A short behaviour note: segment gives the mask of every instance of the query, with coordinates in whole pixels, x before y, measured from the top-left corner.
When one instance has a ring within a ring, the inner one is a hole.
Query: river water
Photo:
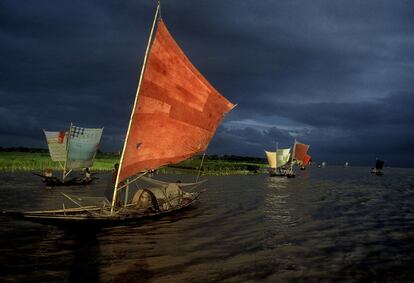
[[[298,177],[293,179],[272,178],[264,175],[210,177],[205,185],[206,191],[195,206],[176,215],[140,225],[108,228],[98,231],[75,231],[0,217],[0,282],[365,282],[414,282],[414,169],[385,169],[385,176],[370,175],[369,168],[339,167],[326,167],[302,171]],[[109,182],[110,174],[100,174],[96,184],[81,188],[47,189],[42,186],[37,177],[27,173],[1,173],[0,178],[0,209],[28,210],[62,208],[62,192],[85,195],[102,195]],[[194,181],[194,176],[176,175],[158,175],[158,179],[176,181]]]

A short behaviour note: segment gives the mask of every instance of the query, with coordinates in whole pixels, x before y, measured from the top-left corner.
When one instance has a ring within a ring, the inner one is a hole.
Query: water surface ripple
[[[329,167],[324,169],[312,168],[294,179],[271,178],[265,175],[208,177],[207,189],[196,206],[173,216],[135,226],[109,228],[98,231],[73,231],[0,217],[0,263],[3,267],[0,276],[2,282],[230,282],[414,282],[414,169],[387,169],[383,177],[369,175],[369,168],[353,168]],[[2,173],[0,177],[0,204],[2,209],[32,210],[61,208],[64,199],[59,192],[84,195],[102,195],[109,182],[110,174],[101,174],[96,184],[82,188],[48,189],[43,188],[37,177],[27,173],[10,174]],[[193,181],[195,176],[159,175],[159,179]]]

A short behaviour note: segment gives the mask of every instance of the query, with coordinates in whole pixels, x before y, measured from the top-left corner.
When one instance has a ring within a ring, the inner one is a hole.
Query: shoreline
[[[61,165],[57,162],[52,161],[48,153],[12,152],[0,152],[0,172],[8,173],[19,172],[42,172],[47,169],[51,169],[54,171],[62,171]],[[246,162],[240,161],[231,161],[219,159],[215,160],[205,160],[202,167],[201,175],[212,176],[239,175],[244,175],[261,174],[266,173],[267,164],[261,163]],[[162,167],[158,171],[164,174],[189,174],[194,175],[198,174],[201,160],[196,158],[183,161],[178,164]],[[100,154],[95,158],[94,165],[89,169],[94,172],[111,172],[115,164],[119,162],[119,155]]]

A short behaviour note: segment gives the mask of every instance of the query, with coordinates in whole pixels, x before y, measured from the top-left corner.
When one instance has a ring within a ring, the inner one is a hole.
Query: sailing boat
[[[382,170],[384,165],[384,161],[382,160],[377,159],[376,158],[375,167],[371,169],[371,174],[375,174],[379,176],[383,175],[383,174]]]
[[[52,176],[51,170],[47,170],[44,175],[35,173],[32,173],[43,178],[44,183],[48,186],[59,186],[82,185],[91,184],[95,177],[90,176],[86,176],[83,178],[76,177],[66,181],[67,177],[73,170],[92,167],[95,156],[98,149],[103,130],[103,128],[84,128],[75,126],[71,124],[68,132],[58,131],[44,131],[52,161],[58,162],[62,169],[62,179]]]
[[[266,156],[269,164],[269,172],[270,176],[274,176],[283,177],[287,176],[288,172],[287,168],[283,167],[288,163],[290,156],[290,148],[283,149],[279,149],[277,148],[275,152],[265,151]]]
[[[89,205],[81,204],[85,197],[79,198],[63,194],[79,207],[69,209],[64,207],[60,210],[12,213],[14,216],[28,220],[58,225],[65,224],[80,224],[113,225],[141,221],[142,219],[158,217],[184,209],[194,203],[202,192],[187,192],[182,189],[189,187],[193,189],[203,183],[203,181],[195,183],[167,183],[143,176],[148,172],[162,166],[179,162],[205,151],[219,124],[225,114],[236,106],[219,94],[192,64],[170,34],[160,15],[160,3],[158,2],[135,98],[115,183],[111,203],[104,197],[98,201],[102,204]],[[137,189],[131,198],[129,190],[135,189],[132,185],[139,180],[148,183],[155,187]],[[124,197],[120,197],[120,193],[124,193]],[[152,38],[157,25],[154,39]]]

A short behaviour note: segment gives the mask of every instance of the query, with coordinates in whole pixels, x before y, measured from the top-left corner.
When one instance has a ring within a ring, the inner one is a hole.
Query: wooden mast
[[[277,157],[278,146],[278,142],[276,142],[276,146],[275,159],[275,173],[276,171],[278,166]]]
[[[294,141],[293,152],[291,160],[291,173],[293,173],[293,163],[295,156],[296,141],[296,137]]]
[[[69,140],[71,133],[72,126],[72,122],[71,121],[70,126],[66,140],[66,154],[64,166],[63,171],[62,181],[64,184],[65,180],[66,176],[67,176],[66,172],[67,166],[67,162],[69,147]]]
[[[206,153],[206,151],[204,151],[200,165],[196,179],[196,184],[198,181],[200,176],[203,163]]]
[[[160,10],[160,3],[161,2],[157,1],[157,8],[155,14],[154,19],[151,30],[144,58],[143,66],[142,67],[139,81],[136,93],[133,109],[130,117],[129,124],[126,136],[124,143],[120,161],[116,179],[114,186],[114,190],[113,195],[111,207],[111,214],[113,213],[116,201],[117,190],[117,186],[119,181],[119,177],[122,166],[122,162],[124,157],[124,155],[132,121],[136,106],[141,85],[147,61],[147,59],[152,39],[153,34]]]

